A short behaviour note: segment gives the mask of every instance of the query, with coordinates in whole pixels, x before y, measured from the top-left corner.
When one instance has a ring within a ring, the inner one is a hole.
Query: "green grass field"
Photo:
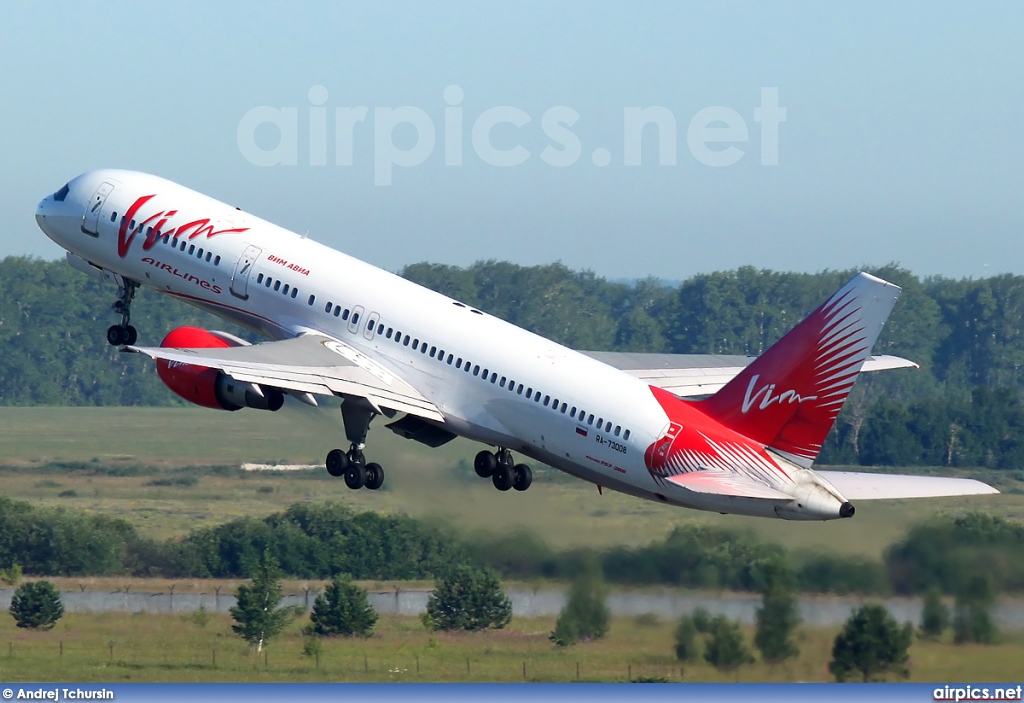
[[[0,677],[3,681],[158,682],[324,682],[328,681],[463,682],[577,681],[592,681],[625,681],[644,677],[677,681],[830,681],[827,664],[836,630],[803,630],[800,658],[775,668],[757,663],[727,675],[702,662],[681,666],[674,658],[673,623],[638,619],[615,619],[607,638],[559,651],[547,638],[555,623],[549,618],[514,619],[506,630],[480,633],[428,633],[416,618],[382,617],[372,638],[325,640],[319,661],[304,655],[299,621],[267,646],[265,656],[250,654],[246,644],[231,632],[229,616],[212,616],[202,627],[188,616],[125,614],[69,614],[50,632],[17,631],[10,619],[0,618]],[[916,641],[911,647],[910,681],[1005,681],[1020,674],[1020,662],[1024,660],[1024,640],[1013,636],[998,646],[964,646]]]
[[[274,414],[256,411],[218,412],[197,408],[7,408],[0,408],[0,467],[4,494],[40,505],[60,505],[123,517],[151,536],[168,537],[244,515],[263,516],[298,501],[333,499],[359,510],[377,510],[440,519],[466,530],[501,531],[524,529],[534,531],[555,547],[577,546],[640,545],[662,537],[676,525],[695,522],[750,529],[764,539],[793,547],[878,557],[885,547],[901,537],[909,526],[939,513],[978,509],[1009,517],[1024,518],[1024,494],[907,501],[859,502],[857,516],[850,520],[808,523],[727,516],[669,507],[607,491],[601,496],[593,485],[556,473],[540,473],[528,493],[499,493],[467,468],[479,446],[461,439],[435,450],[400,438],[378,424],[370,433],[367,454],[387,468],[387,483],[383,491],[351,491],[324,471],[225,473],[183,467],[238,466],[245,462],[319,463],[330,448],[344,444],[338,411],[289,409]]]

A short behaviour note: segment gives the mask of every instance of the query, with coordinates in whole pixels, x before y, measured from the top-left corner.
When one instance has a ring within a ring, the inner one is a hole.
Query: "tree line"
[[[822,464],[981,466],[1004,469],[1024,466],[1024,411],[1019,400],[1024,389],[1024,276],[1003,275],[980,279],[920,278],[896,265],[869,269],[905,289],[874,351],[904,356],[921,364],[921,371],[897,371],[868,375],[858,383],[823,451]],[[402,276],[571,347],[586,350],[758,355],[853,275],[854,269],[811,274],[778,272],[748,267],[694,276],[675,286],[649,279],[626,283],[609,281],[587,271],[573,271],[560,264],[528,267],[490,260],[463,267],[421,263],[401,270]],[[0,265],[0,405],[170,405],[183,403],[162,386],[149,360],[123,354],[106,344],[103,332],[116,318],[109,310],[115,292],[112,285],[85,276],[62,262],[7,256]],[[182,324],[246,333],[173,299],[159,300],[154,291],[141,291],[132,310],[144,344],[157,344],[166,332]]]
[[[341,573],[362,580],[412,580],[436,578],[465,563],[488,567],[506,579],[572,581],[596,568],[607,582],[629,586],[652,585],[757,592],[763,585],[765,569],[774,564],[784,564],[797,590],[810,593],[919,594],[933,588],[954,595],[969,585],[965,579],[983,576],[993,592],[1024,592],[1024,523],[977,513],[935,519],[910,529],[905,537],[890,547],[881,561],[802,550],[788,550],[783,545],[763,542],[752,533],[714,526],[679,525],[668,535],[641,547],[555,550],[531,533],[467,536],[440,525],[406,516],[359,512],[339,503],[297,504],[261,519],[241,518],[165,541],[143,537],[125,520],[61,508],[42,508],[0,496],[0,568],[34,576],[159,576],[169,578],[249,578],[264,554],[270,554],[290,578],[329,579]]]

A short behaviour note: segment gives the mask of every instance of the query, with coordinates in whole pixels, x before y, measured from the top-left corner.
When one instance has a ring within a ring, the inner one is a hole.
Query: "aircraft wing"
[[[783,492],[739,474],[724,471],[710,470],[701,470],[681,473],[665,477],[666,481],[696,493],[722,495],[736,497],[752,498],[790,502],[794,498]]]
[[[982,482],[972,479],[940,477],[830,471],[816,471],[817,475],[824,479],[849,500],[893,499],[991,494],[999,494],[998,490]]]
[[[295,338],[227,348],[172,348],[127,346],[125,350],[167,361],[218,369],[237,381],[261,384],[287,391],[337,396],[363,397],[379,409],[385,408],[436,421],[444,420],[437,407],[403,380],[377,362],[339,340],[316,334],[306,334]]]
[[[718,391],[744,368],[754,361],[756,357],[736,355],[698,355],[584,351],[583,354],[633,375],[651,385],[662,388],[682,397],[703,396],[712,394]],[[918,364],[904,358],[888,355],[869,356],[861,371],[875,371],[909,367],[918,368]]]

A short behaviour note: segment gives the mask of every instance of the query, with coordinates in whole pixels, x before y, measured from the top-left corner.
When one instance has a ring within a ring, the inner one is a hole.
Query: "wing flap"
[[[720,471],[705,470],[688,472],[667,476],[666,480],[675,485],[697,493],[791,502],[793,497],[783,492],[739,474]]]
[[[341,395],[363,397],[377,406],[412,414],[419,417],[443,422],[444,418],[435,405],[402,379],[375,361],[341,341],[321,335],[308,334],[291,339],[219,349],[188,349],[128,346],[125,350],[168,361],[218,369],[238,381],[269,385],[283,390],[325,395]]]
[[[592,358],[626,372],[654,386],[662,388],[682,397],[713,395],[757,358],[734,355],[703,355],[618,352],[582,352]],[[888,370],[900,368],[920,368],[915,362],[893,355],[875,355],[867,358],[861,370],[865,372]]]
[[[940,477],[866,473],[860,472],[816,471],[817,475],[827,481],[849,500],[897,499],[970,495],[999,494],[998,490],[980,481],[971,479]]]

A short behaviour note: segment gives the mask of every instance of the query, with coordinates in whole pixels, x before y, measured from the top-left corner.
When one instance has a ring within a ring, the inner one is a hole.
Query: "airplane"
[[[327,471],[353,489],[379,489],[384,482],[384,467],[365,458],[369,423],[381,415],[396,434],[435,448],[459,436],[490,446],[475,456],[474,471],[501,491],[526,491],[534,480],[531,467],[514,459],[513,451],[605,488],[673,506],[751,516],[795,520],[830,520],[854,516],[853,500],[998,493],[977,480],[814,470],[813,464],[860,371],[916,366],[893,356],[871,356],[871,350],[901,291],[899,287],[864,272],[857,275],[758,358],[575,351],[212,198],[153,175],[104,168],[79,175],[39,203],[35,219],[44,233],[63,248],[72,267],[118,285],[114,310],[122,319],[107,330],[108,343],[155,359],[158,375],[171,391],[197,406],[229,411],[247,408],[278,411],[287,396],[309,405],[339,403],[348,450],[332,449],[324,460]],[[268,339],[255,345],[226,332],[183,327],[170,331],[158,347],[136,346],[138,334],[130,322],[132,300],[142,285],[193,305]]]

